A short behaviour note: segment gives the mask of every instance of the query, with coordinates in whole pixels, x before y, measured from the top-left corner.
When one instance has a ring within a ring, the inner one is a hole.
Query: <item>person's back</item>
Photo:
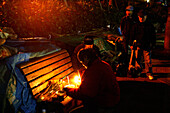
[[[91,95],[94,101],[93,105],[92,106],[96,105],[96,106],[104,108],[113,107],[117,104],[118,104],[120,97],[119,86],[117,80],[116,82],[116,77],[112,70],[111,66],[107,63],[99,59],[96,59],[88,68],[85,72],[84,74],[86,78],[83,80],[85,81],[81,88],[85,89],[85,87],[90,87],[82,92]],[[88,100],[83,100],[86,101]]]
[[[108,111],[113,111],[115,110],[115,106],[119,103],[120,99],[120,91],[118,82],[116,81],[116,77],[110,65],[99,58],[97,57],[96,52],[92,49],[87,49],[80,51],[80,52],[78,56],[79,59],[86,68],[82,78],[82,82],[80,86],[77,90],[68,90],[67,93],[71,97],[79,99],[83,101],[83,104],[86,110],[90,112],[97,113],[101,110]]]

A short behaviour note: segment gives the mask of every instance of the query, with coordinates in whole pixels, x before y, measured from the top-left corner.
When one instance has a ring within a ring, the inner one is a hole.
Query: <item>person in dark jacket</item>
[[[154,27],[151,23],[147,17],[147,15],[146,11],[142,9],[138,13],[139,22],[134,25],[133,30],[130,41],[131,49],[132,47],[133,41],[136,40],[136,44],[138,48],[139,52],[138,53],[138,62],[140,63],[141,58],[142,54],[143,53],[145,64],[145,70],[146,74],[149,78],[150,79],[152,80],[153,79],[152,72],[151,55],[151,51],[155,44],[156,40],[155,28]]]
[[[73,65],[73,67],[75,70],[80,72],[80,75],[84,70],[84,68],[80,62],[78,61],[77,56],[78,52],[82,50],[83,49],[93,48],[96,52],[98,55],[99,56],[100,56],[100,52],[98,47],[94,44],[94,39],[92,39],[96,37],[92,35],[86,35],[85,34],[83,43],[78,45],[78,46],[75,47],[72,57]]]
[[[97,56],[95,51],[93,50],[95,49],[85,49],[81,51],[80,51],[78,56],[80,61],[86,68],[86,69],[82,78],[82,82],[79,88],[78,89],[70,88],[65,88],[66,92],[66,94],[76,99],[82,100],[84,107],[83,111],[80,112],[83,113],[85,112],[88,113],[101,113],[103,110],[104,112],[103,113],[110,113],[115,111],[115,108],[118,103],[119,103],[120,99],[120,92],[119,85],[116,79],[116,77],[113,71],[112,70],[111,66],[107,63],[103,61]]]
[[[133,10],[134,10],[133,6],[130,5],[126,7],[126,14],[121,20],[120,27],[123,37],[123,46],[124,50],[122,56],[123,56],[122,61],[125,65],[126,69],[127,70],[125,70],[127,74],[128,68],[128,49],[130,36],[132,28],[132,27],[134,24],[135,23],[133,15]]]
[[[126,7],[126,14],[121,20],[120,27],[123,37],[123,43],[125,51],[126,53],[128,50],[128,43],[129,45],[130,34],[132,27],[133,26],[135,22],[133,16],[132,17],[133,13],[133,9],[134,10],[133,6],[130,5]]]

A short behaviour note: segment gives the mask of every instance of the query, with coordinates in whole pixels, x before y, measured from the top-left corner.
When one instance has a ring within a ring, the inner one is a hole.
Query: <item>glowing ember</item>
[[[74,83],[76,84],[76,88],[78,88],[80,86],[81,82],[80,74],[79,76],[75,76],[74,79]]]
[[[41,100],[44,100],[44,97],[42,95]]]
[[[78,84],[80,80],[79,76],[75,76],[74,78],[74,82],[77,84]]]

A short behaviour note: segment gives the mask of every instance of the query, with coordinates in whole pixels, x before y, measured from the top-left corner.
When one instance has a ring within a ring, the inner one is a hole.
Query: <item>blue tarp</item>
[[[46,47],[46,49],[42,51],[36,52],[30,52],[26,53],[18,54],[15,55],[5,59],[5,64],[7,67],[9,72],[8,75],[9,80],[7,81],[8,83],[6,87],[4,85],[4,89],[6,89],[7,97],[10,104],[14,107],[15,113],[18,112],[19,109],[25,113],[35,113],[36,111],[36,99],[35,101],[31,93],[27,82],[24,76],[16,65],[21,63],[24,62],[28,61],[32,58],[39,57],[55,52],[61,50],[61,48],[59,48],[53,45],[45,45]],[[35,48],[37,47],[36,45]],[[1,77],[3,76],[2,74]],[[2,91],[2,86],[1,89]],[[5,76],[7,76],[6,74]],[[1,111],[3,111],[2,109]]]

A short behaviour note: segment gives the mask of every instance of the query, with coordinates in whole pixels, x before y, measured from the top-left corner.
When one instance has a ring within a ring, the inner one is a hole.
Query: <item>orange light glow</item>
[[[68,85],[69,84],[70,84],[69,80],[69,76],[67,76]]]
[[[77,89],[79,87],[81,83],[81,79],[80,76],[75,76],[74,78],[74,82],[76,86]]]
[[[67,85],[66,85],[63,87],[70,88],[75,88],[75,85],[71,84]]]
[[[72,77],[70,79],[68,75],[67,78],[67,82],[63,83],[63,86],[66,88],[79,88],[79,87],[81,83],[81,78],[79,73],[75,75]]]
[[[6,3],[7,2],[3,1],[2,5],[5,5]]]
[[[80,81],[80,80],[79,76],[75,76],[74,79],[74,81],[77,85]]]
[[[42,95],[41,100],[44,100],[44,97]]]

